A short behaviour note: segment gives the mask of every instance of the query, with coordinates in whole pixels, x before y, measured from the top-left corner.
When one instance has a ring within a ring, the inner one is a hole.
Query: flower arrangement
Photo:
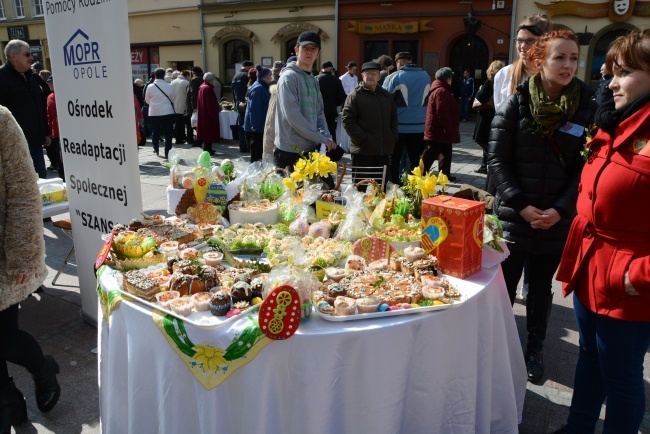
[[[402,180],[402,188],[411,205],[411,213],[414,218],[421,218],[421,204],[423,200],[436,193],[436,187],[440,186],[438,194],[446,192],[446,186],[449,181],[448,177],[443,173],[439,173],[437,176],[430,172],[424,172],[422,159],[419,165],[409,174],[404,173]]]
[[[332,161],[328,156],[315,152],[311,152],[307,157],[303,156],[294,164],[294,170],[291,174],[290,177],[284,178],[283,183],[286,188],[295,191],[298,187],[298,183],[302,183],[313,180],[315,178],[326,177],[332,174],[336,173],[337,167],[336,163]]]

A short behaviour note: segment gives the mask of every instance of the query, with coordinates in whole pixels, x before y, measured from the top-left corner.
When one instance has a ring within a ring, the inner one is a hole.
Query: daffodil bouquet
[[[326,177],[337,172],[337,164],[326,155],[322,155],[317,152],[312,152],[306,156],[303,156],[295,163],[293,171],[290,176],[284,179],[283,183],[286,188],[294,191],[298,189],[299,185],[303,183]]]
[[[411,204],[411,214],[417,219],[421,218],[421,206],[422,200],[436,194],[436,187],[441,186],[437,193],[444,193],[449,179],[444,173],[440,173],[436,176],[430,171],[425,173],[422,160],[421,159],[419,166],[413,169],[411,174],[404,173],[402,180],[402,189],[409,200]]]

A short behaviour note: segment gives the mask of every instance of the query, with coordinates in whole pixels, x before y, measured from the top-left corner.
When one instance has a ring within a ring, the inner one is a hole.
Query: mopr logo
[[[99,43],[95,41],[91,41],[89,36],[79,28],[66,43],[63,47],[64,63],[65,66],[74,66],[73,73],[75,79],[107,78],[107,66],[101,65],[102,61],[99,52]]]

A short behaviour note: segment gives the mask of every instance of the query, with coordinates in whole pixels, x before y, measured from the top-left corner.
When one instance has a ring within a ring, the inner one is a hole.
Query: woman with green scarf
[[[542,378],[544,370],[542,354],[552,303],[552,280],[559,263],[571,223],[575,214],[579,180],[584,161],[581,155],[588,127],[592,125],[596,106],[586,85],[575,77],[578,65],[579,49],[577,36],[569,30],[561,29],[542,36],[528,52],[529,60],[537,72],[519,86],[518,93],[509,96],[499,108],[492,123],[488,148],[488,171],[496,190],[494,209],[502,223],[506,237],[510,242],[510,256],[501,264],[511,302],[514,303],[516,288],[527,260],[529,284],[526,306],[528,339],[525,358],[529,381],[536,383]]]

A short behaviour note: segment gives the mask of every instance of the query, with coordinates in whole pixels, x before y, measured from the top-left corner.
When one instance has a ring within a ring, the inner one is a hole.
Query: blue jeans
[[[30,144],[29,149],[30,153],[34,166],[36,172],[41,179],[46,179],[47,177],[46,167],[43,152],[43,145],[37,146],[31,146]]]
[[[168,154],[172,147],[172,135],[174,114],[168,114],[170,115],[158,116],[149,116],[150,123],[152,131],[152,141],[153,149],[157,151],[159,146],[159,141],[162,129],[164,130],[165,138],[165,158],[167,158]]]
[[[469,118],[469,114],[471,106],[471,102],[468,95],[461,95],[459,103],[459,114],[460,120],[464,120],[463,119],[467,120]]]
[[[603,433],[636,434],[642,422],[645,410],[645,397],[643,371],[644,357],[650,343],[650,322],[635,322],[616,319],[594,313],[584,307],[574,292],[574,309],[580,337],[580,349],[574,381],[574,390],[567,427],[568,433],[593,433],[603,403],[606,398],[606,414]]]

